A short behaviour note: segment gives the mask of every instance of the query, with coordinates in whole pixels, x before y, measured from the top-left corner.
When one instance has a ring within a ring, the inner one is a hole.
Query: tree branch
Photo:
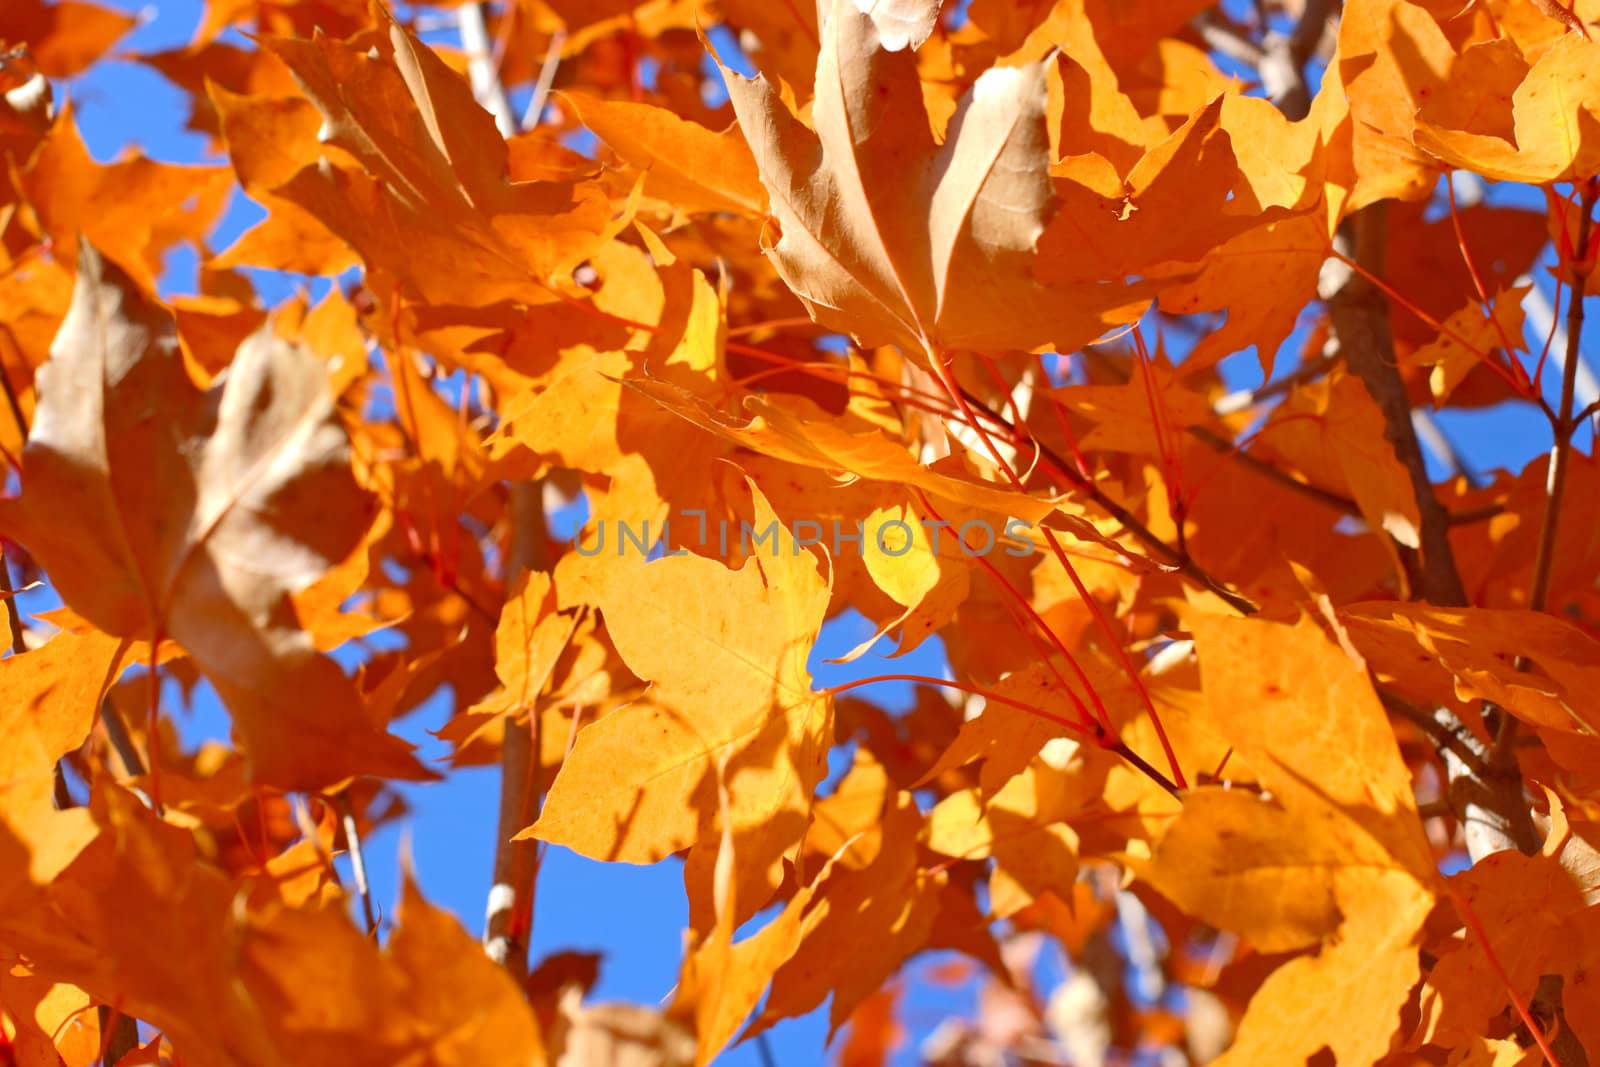
[[[1357,212],[1346,225],[1358,271],[1335,261],[1325,276],[1331,291],[1325,291],[1333,333],[1351,371],[1359,377],[1383,416],[1386,437],[1409,477],[1419,516],[1422,597],[1437,606],[1466,606],[1468,601],[1448,536],[1451,519],[1434,492],[1411,415],[1411,407],[1395,358],[1386,297],[1369,278],[1382,277],[1386,235],[1385,203],[1380,202]],[[1449,797],[1461,822],[1468,850],[1474,862],[1491,853],[1510,849],[1531,852],[1537,849],[1537,838],[1523,794],[1521,774],[1509,747],[1485,746],[1448,707],[1433,710],[1436,724],[1469,746],[1478,758],[1469,761],[1456,745],[1439,745],[1449,781]]]
[[[1320,44],[1335,6],[1334,0],[1307,0],[1299,21],[1289,35],[1267,32],[1261,46],[1262,58],[1257,65],[1266,94],[1289,119],[1297,121],[1309,114],[1311,95],[1304,73],[1304,66]]]
[[[535,840],[512,840],[515,835],[534,821],[542,788],[539,781],[540,719],[535,710],[530,708],[529,723],[524,727],[509,716],[505,721],[501,750],[501,780],[492,886],[488,898],[484,943],[488,955],[520,980],[526,976],[539,857]],[[510,485],[511,538],[506,557],[507,598],[513,596],[523,573],[547,567],[548,542],[540,483],[518,482]]]
[[[487,954],[520,981],[526,977],[538,861],[537,841],[512,839],[533,821],[539,805],[539,716],[533,712],[525,729],[510,717],[505,722],[501,751],[501,778],[492,884],[487,901],[484,943]],[[518,482],[509,485],[511,533],[505,560],[505,584],[507,599],[515,595],[523,573],[547,567],[548,542],[540,483]],[[469,67],[469,79],[476,100],[494,116],[500,135],[511,138],[517,131],[517,122],[493,61],[482,4],[468,1],[458,8],[458,24]],[[553,78],[553,64],[547,55],[546,72]],[[547,93],[546,78],[541,75],[541,90]]]
[[[1436,750],[1442,753],[1447,750],[1473,773],[1480,772],[1484,753],[1481,743],[1454,715],[1444,720],[1388,693],[1380,691],[1379,696],[1385,708],[1390,714],[1409,722],[1425,735]]]
[[[1366,274],[1334,263],[1328,272],[1338,287],[1327,297],[1333,331],[1348,366],[1362,381],[1384,418],[1386,437],[1409,478],[1418,512],[1424,598],[1435,605],[1464,606],[1467,599],[1448,538],[1449,516],[1435,494],[1428,477],[1426,463],[1411,416],[1411,405],[1396,363],[1386,297],[1367,275],[1382,276],[1386,237],[1386,205],[1382,201],[1358,212],[1347,224],[1355,247],[1355,259]]]

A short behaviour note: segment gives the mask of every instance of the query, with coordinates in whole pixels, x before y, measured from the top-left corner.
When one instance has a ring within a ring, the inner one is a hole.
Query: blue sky
[[[605,954],[595,997],[653,1004],[668,996],[675,980],[688,915],[677,861],[645,867],[593,863],[557,847],[547,852],[538,892],[533,957],[562,949],[585,949]],[[472,933],[480,932],[492,852],[498,774],[492,769],[466,769],[439,784],[404,788],[413,815],[366,842],[376,900],[386,913],[394,910],[401,852],[407,850],[426,896],[456,913]],[[68,86],[85,139],[95,157],[108,161],[132,143],[157,160],[180,162],[217,161],[206,155],[206,139],[181,129],[188,108],[183,94],[146,66],[111,57]],[[1442,421],[1474,468],[1519,467],[1549,445],[1543,418],[1526,405],[1444,417]],[[935,641],[890,667],[871,657],[845,668],[823,662],[854,646],[871,630],[854,614],[827,625],[812,662],[819,687],[886,670],[941,674],[945,663]],[[179,47],[188,41],[201,15],[200,0],[163,0],[143,6],[129,0],[101,0],[113,6],[142,13],[142,26],[121,43],[125,51],[146,52]],[[923,1035],[945,1012],[971,1012],[971,991],[944,987],[918,978],[937,957],[927,955],[914,964],[902,1009],[915,1037]],[[816,1015],[782,1025],[772,1032],[772,1047],[779,1065],[815,1063],[826,1032],[825,1017]],[[441,725],[448,706],[437,700],[402,723],[398,730],[420,745],[424,756],[442,757],[445,747],[427,733]],[[227,720],[213,698],[203,697],[180,724],[191,739],[227,736]],[[238,195],[212,245],[220,249],[262,215],[259,208]],[[175,255],[165,280],[169,292],[192,292],[196,260],[187,250]],[[274,303],[304,281],[258,274],[265,299]],[[893,707],[909,704],[909,687],[898,682],[867,692]],[[1234,384],[1251,386],[1259,376],[1253,358],[1232,360]],[[731,1050],[721,1062],[731,1065],[763,1063],[757,1048],[746,1046]],[[914,1040],[900,1053],[900,1062],[914,1062]],[[1544,384],[1554,392],[1553,367]],[[33,596],[30,608],[47,606]]]

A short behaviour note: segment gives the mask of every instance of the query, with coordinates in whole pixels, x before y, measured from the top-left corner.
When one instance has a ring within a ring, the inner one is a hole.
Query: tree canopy
[[[376,0],[212,0],[187,47],[130,55],[180,89],[215,161],[95,160],[78,131],[74,79],[121,51],[136,16],[87,0],[8,0],[0,10],[0,356],[0,538],[0,1065],[703,1064],[787,1019],[823,1012],[838,1063],[1585,1066],[1600,1048],[1600,497],[1585,299],[1600,294],[1600,0],[780,0],[491,0],[388,7]],[[677,984],[661,1004],[598,1000],[591,956],[528,954],[541,861],[554,846],[606,863],[680,862],[689,919]],[[361,838],[407,817],[401,788],[493,764],[501,776],[481,941],[405,876],[398,909],[369,890]],[[930,1024],[901,1012],[910,963],[935,952],[977,1007]],[[1544,453],[1526,464],[1495,446],[1507,411],[1541,416]],[[204,699],[227,709],[231,745],[186,737],[177,708]],[[435,759],[394,729],[435,701],[449,704]],[[868,637],[824,665],[818,634],[853,617]],[[219,239],[229,206],[249,202],[259,222]],[[923,674],[895,662],[920,648],[945,669]],[[909,709],[883,700],[884,682],[914,686]]]

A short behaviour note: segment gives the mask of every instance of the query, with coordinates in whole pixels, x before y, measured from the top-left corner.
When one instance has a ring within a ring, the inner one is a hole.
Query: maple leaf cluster
[[[697,1064],[824,1005],[839,1062],[1377,1064],[1581,1066],[1600,1053],[1600,491],[1584,379],[1586,296],[1600,295],[1600,0],[1266,0],[1251,7],[1198,0],[467,1],[394,13],[375,0],[212,0],[187,47],[132,56],[181,89],[216,162],[95,161],[78,132],[71,80],[116,51],[135,18],[89,0],[8,0],[0,10],[0,457],[6,465],[0,679],[0,1064]],[[659,1006],[594,1002],[592,960],[528,958],[533,895],[548,846],[615,863],[680,859],[689,917],[678,984]],[[379,922],[360,857],[361,836],[406,816],[401,789],[489,763],[503,778],[483,945],[405,878],[398,914]],[[1508,407],[1543,417],[1549,452],[1517,469],[1469,470],[1439,427]],[[979,994],[974,1014],[915,1026],[897,1003],[925,955]],[[193,743],[173,713],[203,690],[228,710],[234,744]],[[819,634],[853,617],[868,635],[835,661],[854,681],[819,685]],[[394,724],[446,700],[440,759],[424,758]],[[244,196],[261,221],[215,248],[223,213]],[[918,648],[944,658],[943,678],[886,666]],[[913,682],[909,708],[874,699],[885,681]],[[193,249],[196,277],[174,282],[168,254]],[[1039,962],[1054,952],[1072,966],[1053,986]],[[294,282],[267,302],[260,271]]]

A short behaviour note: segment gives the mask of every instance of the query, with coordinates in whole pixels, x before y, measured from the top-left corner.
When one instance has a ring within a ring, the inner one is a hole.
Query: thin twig
[[[1180,787],[1187,785],[1175,752],[1136,667],[1111,623],[1077,574],[1054,531],[1046,527],[1043,531],[1047,542],[1060,566],[1071,582],[1080,601],[1086,608],[1141,699],[1175,780]],[[938,350],[923,337],[924,353],[936,378],[952,400],[962,409],[963,421],[977,433],[995,465],[1019,493],[1027,493],[1022,479],[1014,465],[1005,458],[994,439],[984,430],[970,405],[964,398],[966,390],[955,381],[949,353]],[[1101,721],[1110,725],[1092,685],[1086,677],[1081,677],[1083,684],[1093,698]],[[1071,655],[1046,623],[1042,629],[1075,667]]]
[[[1297,386],[1314,380],[1326,374],[1339,360],[1339,353],[1335,351],[1304,361],[1291,372],[1281,378],[1267,382],[1254,389],[1235,391],[1224,396],[1213,404],[1212,413],[1220,417],[1234,414],[1254,407],[1270,399],[1288,392]]]
[[[1507,505],[1502,501],[1498,501],[1475,508],[1460,512],[1451,512],[1449,519],[1451,526],[1467,525],[1488,520],[1504,513]]]
[[[1574,248],[1571,283],[1573,295],[1568,307],[1566,347],[1559,408],[1552,425],[1554,437],[1547,480],[1547,500],[1542,519],[1533,575],[1529,592],[1529,608],[1541,612],[1547,604],[1560,511],[1563,502],[1574,433],[1585,417],[1574,418],[1580,340],[1585,318],[1585,276],[1582,265],[1592,227],[1591,217],[1600,189],[1600,179],[1590,179],[1583,194],[1578,234]]]
[[[1258,609],[1255,604],[1206,571],[1184,552],[1169,545],[1126,508],[1108,495],[1097,483],[1080,475],[1074,466],[1052,448],[1005,419],[965,387],[958,387],[959,395],[973,410],[976,415],[1005,432],[1014,442],[1025,443],[1062,475],[1070,486],[1083,492],[1102,510],[1157,556],[1161,563],[1173,567],[1196,584],[1212,592],[1243,614],[1252,614]]]
[[[139,1046],[138,1021],[111,1005],[101,1003],[98,1007],[98,1019],[102,1035],[102,1045],[99,1062],[107,1067],[117,1064]]]
[[[1410,723],[1424,733],[1437,751],[1449,750],[1475,773],[1482,770],[1483,750],[1476,737],[1454,716],[1451,721],[1441,721],[1431,714],[1385,692],[1380,692],[1380,699],[1388,712]]]
[[[358,894],[361,902],[366,931],[369,936],[374,935],[377,929],[377,921],[372,902],[366,864],[352,804],[347,791],[338,794],[333,798],[336,809],[339,813]]]
[[[54,768],[53,783],[53,801],[57,810],[67,810],[78,806],[76,801],[72,796],[65,777],[64,760],[57,760]]]
[[[1575,418],[1575,421],[1580,424],[1600,413],[1600,399],[1596,399],[1588,404]]]
[[[515,117],[495,66],[484,12],[481,2],[465,2],[457,10],[457,23],[468,66],[469,81],[475,100],[494,117],[497,128],[503,137],[513,137],[518,131]]]
[[[1452,476],[1464,478],[1470,488],[1479,489],[1484,487],[1484,477],[1470,466],[1432,414],[1425,409],[1414,408],[1412,412],[1414,427],[1420,440],[1432,454],[1450,469]]]
[[[566,35],[564,29],[557,29],[552,36],[547,49],[533,93],[522,117],[521,128],[526,130],[535,128],[540,123],[557,72]]]
[[[1214,450],[1228,457],[1254,473],[1306,498],[1347,515],[1357,516],[1361,514],[1359,506],[1354,500],[1318,486],[1298,480],[1288,473],[1238,448],[1236,443],[1204,427],[1195,426],[1188,429],[1191,435]]]
[[[1434,818],[1454,817],[1454,808],[1446,799],[1440,799],[1418,805],[1417,811],[1419,818],[1425,821]]]
[[[1110,744],[1103,746],[1109,751],[1117,755],[1150,779],[1175,798],[1182,801],[1183,795],[1182,790],[1160,770],[1152,765],[1121,741],[1117,740],[1114,744]]]
[[[1499,981],[1518,1015],[1550,1067],[1564,1067],[1564,1062],[1554,1050],[1532,1016],[1529,1004],[1519,992],[1499,958],[1488,933],[1466,896],[1446,881],[1442,883],[1446,896],[1451,900],[1466,926],[1479,941],[1487,962]],[[1565,1067],[1577,1067],[1569,1064]]]
[[[1171,795],[1181,800],[1184,792],[1169,777],[1146,761],[1097,722],[1073,721],[1037,706],[958,681],[917,674],[878,674],[829,687],[823,691],[833,696],[864,686],[893,681],[902,681],[954,690],[982,697],[985,701],[1011,707],[1045,721],[1051,722],[1087,743],[1093,743],[1123,759]]]
[[[101,718],[106,730],[109,741],[124,765],[124,772],[131,777],[139,777],[147,773],[147,768],[144,760],[137,748],[120,713],[108,699],[101,702]]]
[[[146,728],[151,807],[159,815],[165,814],[161,793],[160,762],[158,747],[159,742],[160,696],[159,651],[164,637],[159,631],[151,637],[147,666],[147,680],[148,696]]]
[[[25,442],[30,432],[29,424],[21,406],[19,398],[4,367],[0,364],[0,387],[4,393],[10,413],[19,431],[20,438]],[[0,336],[6,340],[8,346],[15,355],[22,366],[28,366],[27,361],[10,328],[0,324]]]
[[[1233,27],[1222,22],[1215,11],[1206,11],[1191,20],[1190,26],[1200,37],[1207,47],[1236,62],[1253,67],[1259,66],[1265,55],[1260,46]]]
[[[0,550],[0,595],[4,600],[7,619],[11,633],[11,650],[13,654],[21,654],[27,652],[26,634],[16,602],[16,592],[9,574],[9,564],[4,557],[3,550]]]

